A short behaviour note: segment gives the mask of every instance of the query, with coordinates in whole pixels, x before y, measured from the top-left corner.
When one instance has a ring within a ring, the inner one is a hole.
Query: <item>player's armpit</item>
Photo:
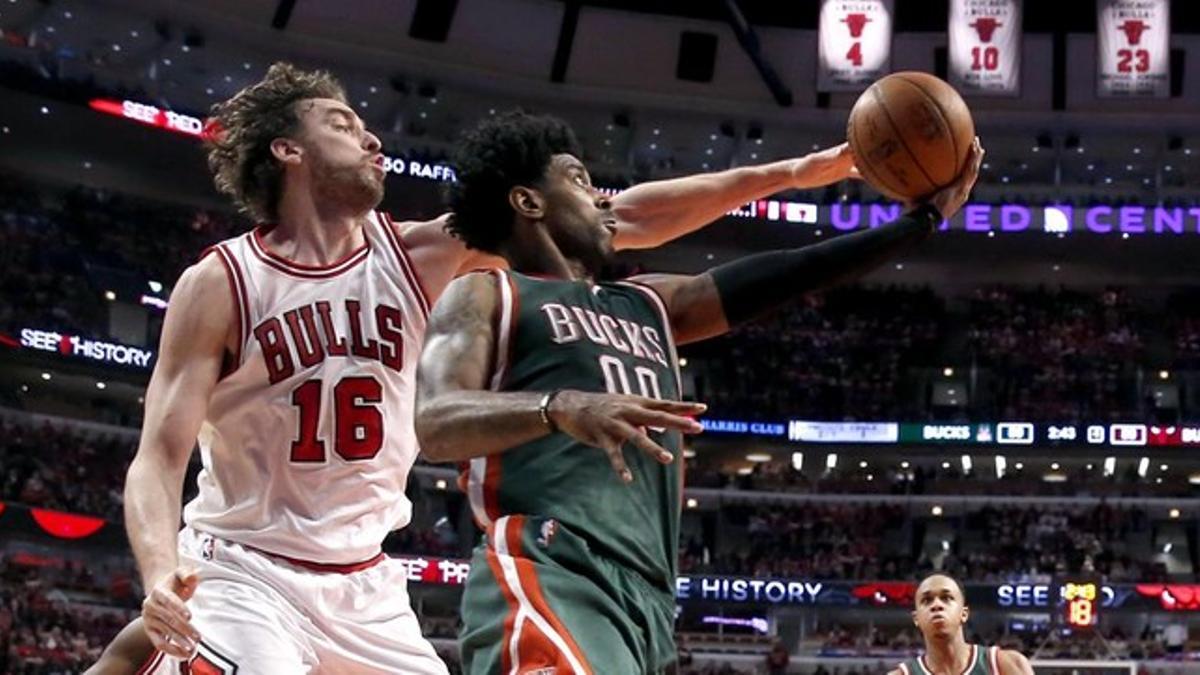
[[[682,345],[721,335],[730,329],[714,279],[709,272],[693,276],[662,274],[642,275],[629,280],[651,287],[662,297],[668,313],[676,344]]]

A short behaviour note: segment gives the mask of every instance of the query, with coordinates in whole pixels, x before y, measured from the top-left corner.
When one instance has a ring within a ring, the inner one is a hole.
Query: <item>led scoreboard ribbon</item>
[[[1100,595],[1098,583],[1092,581],[1085,582],[1064,582],[1061,587],[1064,611],[1062,618],[1069,627],[1076,629],[1090,629],[1096,625],[1100,606],[1099,601]]]

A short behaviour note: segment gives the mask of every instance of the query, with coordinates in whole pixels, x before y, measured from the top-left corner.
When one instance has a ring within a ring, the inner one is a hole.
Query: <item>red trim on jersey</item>
[[[364,244],[350,253],[342,259],[329,265],[315,266],[293,262],[271,251],[262,240],[262,234],[270,231],[275,226],[260,226],[249,234],[249,247],[256,257],[269,266],[286,274],[306,279],[324,279],[338,276],[366,259],[369,252],[369,239],[364,236]]]
[[[522,589],[533,608],[541,615],[562,638],[574,657],[585,670],[577,675],[592,675],[591,666],[571,634],[563,623],[550,607],[543,594],[533,561],[525,557],[522,547],[522,536],[526,523],[525,516],[514,516],[505,524],[509,554],[513,557]],[[557,663],[561,669],[564,665],[568,672],[574,672],[568,663]]]
[[[238,329],[238,342],[233,353],[233,358],[231,366],[227,368],[223,365],[219,378],[222,379],[237,369],[241,361],[241,351],[245,341],[248,320],[239,285],[235,275],[236,268],[228,251],[220,245],[207,248],[203,256],[215,252],[224,269],[235,307],[235,312]]]
[[[135,673],[135,675],[146,675],[149,673],[153,672],[165,656],[165,653],[154,649]]]
[[[243,545],[247,549],[269,557],[285,561],[291,564],[311,571],[325,573],[350,574],[373,567],[389,558],[382,552],[371,558],[357,563],[345,564],[330,564],[313,562],[282,555]]]
[[[971,643],[971,654],[966,666],[960,675],[966,675],[975,665],[977,658],[977,645]],[[919,658],[919,663],[926,672],[932,674],[933,670],[928,665],[925,654],[921,654]]]
[[[500,508],[498,494],[501,477],[502,465],[498,454],[486,458],[485,469],[482,488],[484,511],[489,520],[493,523],[503,515]]]
[[[379,214],[382,218],[385,234],[395,249],[400,260],[401,266],[414,290],[418,293],[420,303],[427,319],[432,305],[429,294],[424,285],[396,227],[389,214],[380,210]]]
[[[501,645],[501,673],[509,673],[512,669],[509,646],[513,637],[514,627],[519,605],[513,592],[506,583],[504,573],[497,554],[490,542],[485,548],[485,559],[508,606],[508,611],[505,616],[503,624],[503,635]]]

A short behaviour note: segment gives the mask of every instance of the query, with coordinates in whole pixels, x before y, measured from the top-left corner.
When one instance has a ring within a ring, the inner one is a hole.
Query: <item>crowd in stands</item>
[[[1098,294],[1062,290],[990,288],[978,290],[970,300],[968,314],[971,355],[975,363],[991,373],[989,392],[981,392],[991,403],[988,418],[1055,422],[1062,421],[1118,421],[1136,416],[1138,399],[1132,386],[1120,386],[1134,379],[1132,370],[1143,360],[1143,317],[1132,302],[1119,291],[1109,288]]]
[[[687,479],[690,487],[756,491],[773,491],[800,494],[965,495],[1003,494],[1010,495],[1125,497],[1195,497],[1200,495],[1200,486],[1176,479],[1159,483],[1138,475],[1135,462],[1126,462],[1123,468],[1110,476],[1105,476],[1098,461],[1090,469],[1079,467],[1061,470],[1065,480],[1058,482],[1048,482],[1036,472],[1010,465],[1006,474],[998,479],[979,471],[964,473],[955,464],[948,468],[934,466],[882,466],[876,463],[869,469],[824,472],[820,469],[796,471],[789,462],[774,460],[753,465],[749,473],[741,474],[707,462],[689,467]]]
[[[931,290],[892,288],[877,290],[849,288],[803,298],[788,309],[742,327],[727,336],[699,344],[685,351],[689,358],[705,359],[697,377],[697,397],[725,417],[779,419],[802,412],[810,418],[831,420],[854,419],[869,420],[896,419],[898,406],[915,408],[908,415],[915,415],[917,400],[904,389],[906,368],[935,364],[945,316],[944,304]]]
[[[1153,312],[1116,287],[1099,291],[1005,287],[980,288],[964,296],[943,296],[926,287],[850,287],[808,296],[790,308],[740,328],[728,336],[689,347],[682,353],[695,363],[696,396],[724,417],[784,419],[796,416],[824,420],[1024,419],[1034,421],[1148,420],[1156,412],[1146,398],[1136,373],[1165,367],[1188,368],[1200,363],[1200,321],[1186,292],[1166,301],[1167,323],[1147,321]],[[229,213],[160,202],[96,188],[50,186],[0,172],[0,290],[10,302],[0,305],[0,331],[37,326],[104,338],[110,335],[104,292],[121,278],[134,285],[152,280],[169,287],[206,246],[244,229],[245,223]],[[930,398],[930,375],[948,364],[976,373],[963,405],[943,406]],[[157,342],[158,320],[150,321],[145,344]],[[1162,342],[1164,354],[1147,355],[1150,344]]]
[[[838,579],[915,579],[939,569],[963,581],[996,583],[1024,581],[1047,582],[1062,574],[1094,574],[1110,582],[1149,582],[1170,580],[1164,563],[1153,559],[1149,545],[1155,525],[1141,508],[1101,505],[1089,507],[1012,507],[982,506],[952,520],[955,536],[932,554],[925,545],[928,525],[942,518],[898,504],[863,505],[807,503],[783,505],[723,503],[715,527],[683,538],[680,553],[681,570],[695,574],[728,574],[760,577]]]
[[[0,420],[0,500],[18,502],[26,505],[95,516],[114,521],[122,520],[124,475],[136,447],[135,442],[127,437],[98,435],[47,422],[26,424]]]
[[[1182,643],[1175,646],[1175,631],[1148,623],[1138,635],[1128,635],[1118,626],[1104,626],[1100,629],[1105,641],[1096,640],[1090,633],[1056,630],[1052,636],[1049,624],[1030,625],[1020,632],[997,629],[981,633],[968,623],[965,628],[967,641],[976,644],[995,645],[1042,659],[1087,660],[1172,660],[1182,652]],[[901,659],[915,656],[925,650],[921,634],[910,626],[857,625],[853,626],[835,625],[807,641],[802,651],[812,650],[819,656],[842,657],[850,656]]]
[[[78,563],[54,565],[32,557],[0,557],[0,672],[15,675],[44,675],[81,672],[93,663],[110,640],[133,616],[140,590],[131,586],[129,570],[110,574],[107,582],[100,581],[94,565]]]
[[[688,538],[681,545],[681,566],[692,572],[816,578],[909,578],[938,566],[970,580],[1017,579],[1090,569],[1114,580],[1154,581],[1164,574],[1160,567],[1138,560],[1133,551],[1119,551],[1103,542],[1123,542],[1154,527],[1147,515],[1137,508],[1100,506],[1077,509],[1062,507],[1016,508],[983,507],[970,512],[960,523],[960,540],[971,545],[956,546],[942,562],[917,556],[920,531],[898,538],[905,524],[928,516],[901,502],[879,505],[804,503],[786,505],[732,502],[721,505],[720,540]],[[0,423],[0,500],[122,521],[124,473],[136,447],[130,435],[104,434],[52,422],[13,419]],[[447,517],[462,509],[462,495],[454,491],[433,493],[411,490],[415,503],[429,498],[431,507],[417,510],[425,516],[409,528],[393,533],[385,544],[386,551],[452,558],[466,557],[475,537],[459,530],[458,519]],[[187,499],[194,493],[197,458],[185,484]],[[690,484],[712,485],[716,474],[700,472]],[[740,475],[726,484],[761,490],[763,486],[745,485]],[[771,482],[768,489],[798,492]],[[959,478],[945,483],[967,485],[967,479]],[[885,535],[894,539],[892,546],[883,546]]]
[[[1145,312],[1119,288],[1087,293],[1061,289],[993,287],[980,288],[965,297],[940,297],[927,288],[850,288],[807,297],[787,310],[734,331],[730,336],[685,350],[685,354],[696,357],[697,396],[724,416],[741,418],[839,420],[1019,419],[1034,421],[1153,421],[1154,408],[1137,389],[1137,369],[1194,365],[1200,352],[1200,320],[1175,321],[1176,358],[1151,364],[1146,354],[1149,328]],[[929,383],[950,363],[976,374],[963,403],[931,400]]]

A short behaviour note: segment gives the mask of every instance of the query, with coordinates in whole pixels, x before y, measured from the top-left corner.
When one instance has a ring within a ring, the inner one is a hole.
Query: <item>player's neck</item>
[[[971,648],[961,633],[946,639],[926,639],[925,663],[934,675],[958,675],[966,669],[971,655]]]
[[[509,242],[502,246],[500,251],[513,270],[523,274],[551,277],[566,280],[577,280],[588,279],[592,276],[581,263],[567,258],[544,229],[539,227],[524,227],[517,225]]]
[[[336,205],[318,206],[310,191],[284,191],[278,206],[279,218],[273,229],[263,237],[272,252],[300,264],[322,266],[334,264],[346,258],[365,243],[362,227],[364,214],[353,213]]]

